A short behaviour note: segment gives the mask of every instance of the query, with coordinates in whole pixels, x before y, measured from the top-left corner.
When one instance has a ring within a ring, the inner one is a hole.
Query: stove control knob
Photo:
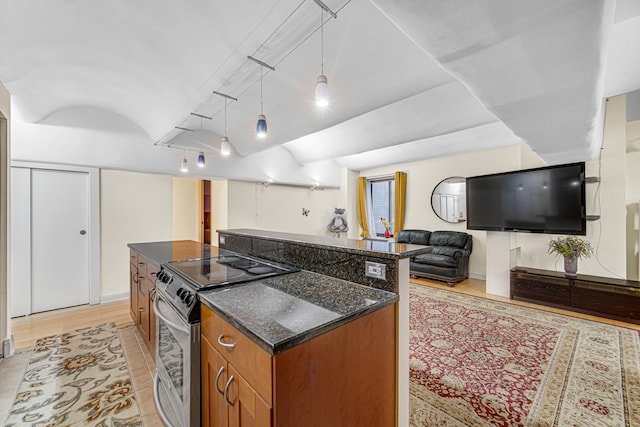
[[[184,301],[184,296],[187,291],[183,288],[179,288],[177,291],[177,294],[180,299]]]
[[[194,300],[194,294],[189,292],[186,292],[186,295],[183,301],[188,306],[190,306]]]
[[[161,270],[156,276],[157,280],[164,282],[166,276],[166,272],[163,270]]]

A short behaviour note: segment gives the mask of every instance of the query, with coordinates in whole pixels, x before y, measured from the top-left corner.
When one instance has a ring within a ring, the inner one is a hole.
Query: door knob
[[[83,235],[84,235],[88,232],[86,230],[82,229],[81,231],[80,229],[80,234]]]

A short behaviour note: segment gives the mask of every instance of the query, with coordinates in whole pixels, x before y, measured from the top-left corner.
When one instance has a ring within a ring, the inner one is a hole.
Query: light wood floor
[[[63,333],[86,327],[113,321],[119,326],[133,322],[129,312],[129,300],[124,300],[94,305],[85,305],[35,314],[11,319],[11,329],[14,336],[16,349],[31,348],[37,338]]]

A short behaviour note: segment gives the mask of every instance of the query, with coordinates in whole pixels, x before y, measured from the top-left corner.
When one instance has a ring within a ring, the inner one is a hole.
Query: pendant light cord
[[[226,138],[227,134],[227,98],[225,98],[224,101],[224,135]]]
[[[200,133],[201,147],[201,151],[203,151],[203,119],[201,116],[200,121],[201,119],[200,128]]]
[[[321,74],[324,75],[324,32],[323,28],[324,22],[324,11],[325,10],[321,9]]]
[[[261,66],[261,77],[260,81],[261,97],[261,114],[263,114],[263,66]]]

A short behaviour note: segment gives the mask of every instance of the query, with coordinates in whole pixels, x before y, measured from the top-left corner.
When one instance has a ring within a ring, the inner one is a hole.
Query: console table
[[[535,303],[599,316],[632,323],[640,324],[640,282],[636,281],[618,279],[578,274],[576,277],[567,277],[564,273],[531,268],[515,267],[510,271],[510,281],[511,299]]]

